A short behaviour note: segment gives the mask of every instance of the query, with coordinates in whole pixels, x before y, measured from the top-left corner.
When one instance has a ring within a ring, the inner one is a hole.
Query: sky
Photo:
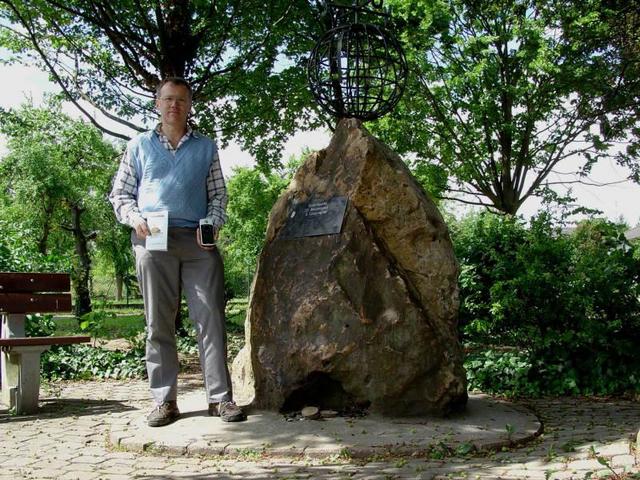
[[[624,220],[632,227],[640,224],[640,185],[627,181],[622,183],[601,187],[576,184],[571,185],[573,195],[577,197],[577,203],[583,206],[601,210],[604,217],[614,220]],[[0,97],[0,108],[15,108],[28,99],[32,99],[35,105],[41,105],[45,92],[58,92],[59,88],[49,80],[46,74],[33,67],[26,65],[4,65],[0,63],[0,75],[3,80],[3,86]],[[331,134],[327,131],[316,131],[298,133],[286,143],[283,154],[284,161],[293,155],[297,156],[307,147],[314,151],[328,146]],[[249,153],[245,152],[236,144],[232,144],[220,151],[220,155],[223,171],[227,178],[232,174],[234,166],[255,166],[255,161]],[[607,183],[623,180],[628,176],[628,172],[613,161],[605,161],[595,166],[590,176],[592,182]],[[518,212],[527,218],[543,208],[537,199],[528,199]],[[458,216],[468,212],[471,208],[458,203],[444,207]],[[568,160],[559,166],[558,171],[573,171],[577,170],[575,162]],[[65,111],[73,117],[84,118],[71,103],[65,105]],[[5,140],[0,137],[0,156],[6,151]],[[552,174],[549,178],[551,182],[562,180],[559,176]],[[557,186],[557,190],[561,193],[566,192],[566,187]]]

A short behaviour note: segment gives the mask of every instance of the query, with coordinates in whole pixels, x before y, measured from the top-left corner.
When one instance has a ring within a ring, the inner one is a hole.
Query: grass
[[[111,305],[103,309],[108,313],[112,313],[116,316],[106,318],[100,338],[107,340],[119,338],[131,338],[144,330],[145,324],[142,304],[132,300],[128,307],[124,308],[119,305],[115,306]],[[247,298],[239,298],[228,301],[226,312],[226,319],[228,332],[237,336],[243,333],[247,302]],[[54,334],[62,336],[82,333],[75,317],[69,316],[55,316],[56,330]],[[99,305],[93,308],[99,310]]]
[[[129,338],[144,330],[145,325],[144,316],[140,309],[135,313],[129,313],[125,315],[119,315],[105,320],[104,329],[103,333],[100,337],[108,340],[118,338]],[[62,336],[84,333],[80,330],[76,317],[54,317],[56,324],[56,330],[54,334]]]

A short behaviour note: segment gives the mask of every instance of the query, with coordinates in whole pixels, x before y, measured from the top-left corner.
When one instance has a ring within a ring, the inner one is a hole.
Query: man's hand
[[[150,231],[146,222],[145,219],[140,217],[133,221],[133,228],[135,229],[137,237],[141,240],[144,240],[149,234],[150,236]]]
[[[198,227],[197,230],[197,242],[200,247],[205,250],[212,250],[216,248],[215,245],[211,246],[206,246],[202,244],[200,227]],[[214,240],[215,242],[218,238],[219,228],[215,226],[213,227],[214,235]]]

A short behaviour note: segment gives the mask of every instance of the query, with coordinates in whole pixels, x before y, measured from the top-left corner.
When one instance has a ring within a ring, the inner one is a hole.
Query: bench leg
[[[19,369],[9,361],[9,354],[2,352],[0,355],[0,378],[2,385],[0,392],[0,403],[13,407],[15,406],[15,390],[18,384],[19,378]],[[0,334],[0,338],[25,337],[25,314],[2,314],[2,322]]]
[[[10,353],[8,353],[7,372],[8,376],[6,385],[3,384],[3,395],[6,390],[10,399],[9,404],[11,408],[15,408],[16,413],[19,415],[27,414],[36,412],[38,408],[38,403],[40,383],[40,357],[42,352],[48,350],[49,346],[25,346],[23,347],[13,347]]]
[[[19,383],[19,376],[20,372],[19,365],[20,359],[9,353],[3,351],[0,355],[2,360],[2,387],[0,401],[11,408],[16,408],[16,397],[17,387]]]

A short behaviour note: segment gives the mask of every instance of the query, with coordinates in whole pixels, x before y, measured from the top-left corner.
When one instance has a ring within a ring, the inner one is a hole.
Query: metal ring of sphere
[[[337,27],[327,32],[317,43],[312,52],[308,66],[308,78],[311,90],[317,102],[329,113],[340,118],[354,117],[364,120],[372,120],[378,118],[392,110],[398,102],[406,85],[408,68],[402,48],[393,35],[376,25],[356,23]]]

